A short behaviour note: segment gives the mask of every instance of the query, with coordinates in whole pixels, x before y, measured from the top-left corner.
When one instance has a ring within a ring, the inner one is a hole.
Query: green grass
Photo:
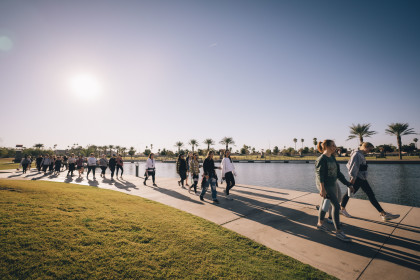
[[[113,279],[129,278],[134,279],[217,279],[331,279],[334,278],[314,268],[250,240],[209,221],[161,204],[138,197],[91,187],[53,182],[0,180],[0,279],[102,279],[106,278]]]
[[[10,158],[0,158],[0,170],[13,169],[14,169],[18,168],[19,164],[17,163],[13,163],[12,160],[14,159]]]

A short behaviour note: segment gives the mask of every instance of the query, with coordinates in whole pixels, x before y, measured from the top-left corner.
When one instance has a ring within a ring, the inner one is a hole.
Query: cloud
[[[213,44],[209,45],[209,48],[212,48],[217,46],[219,44],[215,43],[211,43]]]

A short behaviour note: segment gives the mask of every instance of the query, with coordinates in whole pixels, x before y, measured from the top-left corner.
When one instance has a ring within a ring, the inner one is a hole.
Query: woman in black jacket
[[[183,154],[181,154],[178,156],[177,165],[176,163],[177,172],[179,175],[181,180],[179,182],[178,180],[178,184],[181,186],[182,184],[182,188],[186,188],[184,186],[184,180],[186,179],[187,167],[187,163],[185,159]]]

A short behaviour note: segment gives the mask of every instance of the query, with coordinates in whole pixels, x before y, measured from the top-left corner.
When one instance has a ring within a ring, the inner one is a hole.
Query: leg
[[[204,179],[205,181],[203,182],[202,189],[200,196],[201,198],[204,197],[205,193],[206,193],[207,189],[208,188],[210,183],[209,180],[211,179]]]
[[[93,176],[95,179],[96,166],[92,166],[92,170]]]
[[[120,174],[121,178],[123,176],[123,172],[124,172],[123,166],[120,166],[121,172],[121,176]]]
[[[210,181],[211,189],[212,193],[212,197],[213,201],[217,201],[217,195],[216,184],[217,180],[213,178],[211,178]]]
[[[226,184],[226,194],[229,195],[229,192],[232,187],[233,189],[233,187],[235,184],[234,176],[233,176],[232,172],[228,172],[225,174]]]
[[[89,165],[88,168],[87,177],[88,177],[92,169],[91,165],[90,167]]]
[[[154,183],[155,185],[155,172],[154,170],[151,174],[152,178],[153,185]]]
[[[376,208],[378,212],[383,213],[384,213],[384,211],[376,199],[376,198],[367,180],[359,180],[363,182],[361,182],[361,186],[362,190],[366,193],[372,205]]]
[[[341,208],[344,209],[345,209],[346,206],[348,202],[349,198],[347,191],[343,197],[342,196]],[[356,193],[361,186],[360,183],[360,179],[356,179],[356,180],[353,186],[354,190],[354,194]]]

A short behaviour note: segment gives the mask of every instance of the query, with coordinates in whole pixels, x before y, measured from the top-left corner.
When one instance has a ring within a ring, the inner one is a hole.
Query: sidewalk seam
[[[388,236],[372,258],[360,274],[356,279],[357,280],[361,279],[360,278],[370,265],[372,262],[381,251],[384,246],[388,241],[393,234],[395,230],[399,227],[403,220],[404,220],[414,207],[411,207],[409,210],[400,221],[394,228],[390,234]]]
[[[289,200],[286,200],[274,205],[271,207],[267,207],[259,210],[257,213],[261,213],[262,212],[266,210],[271,209],[279,205],[284,203],[293,201],[294,200],[304,196],[310,194],[310,192],[308,192],[304,194]],[[218,225],[223,226],[229,223],[236,221],[240,219],[245,218],[254,214],[257,214],[255,213],[253,213],[249,215],[244,215],[231,220],[221,224]]]

